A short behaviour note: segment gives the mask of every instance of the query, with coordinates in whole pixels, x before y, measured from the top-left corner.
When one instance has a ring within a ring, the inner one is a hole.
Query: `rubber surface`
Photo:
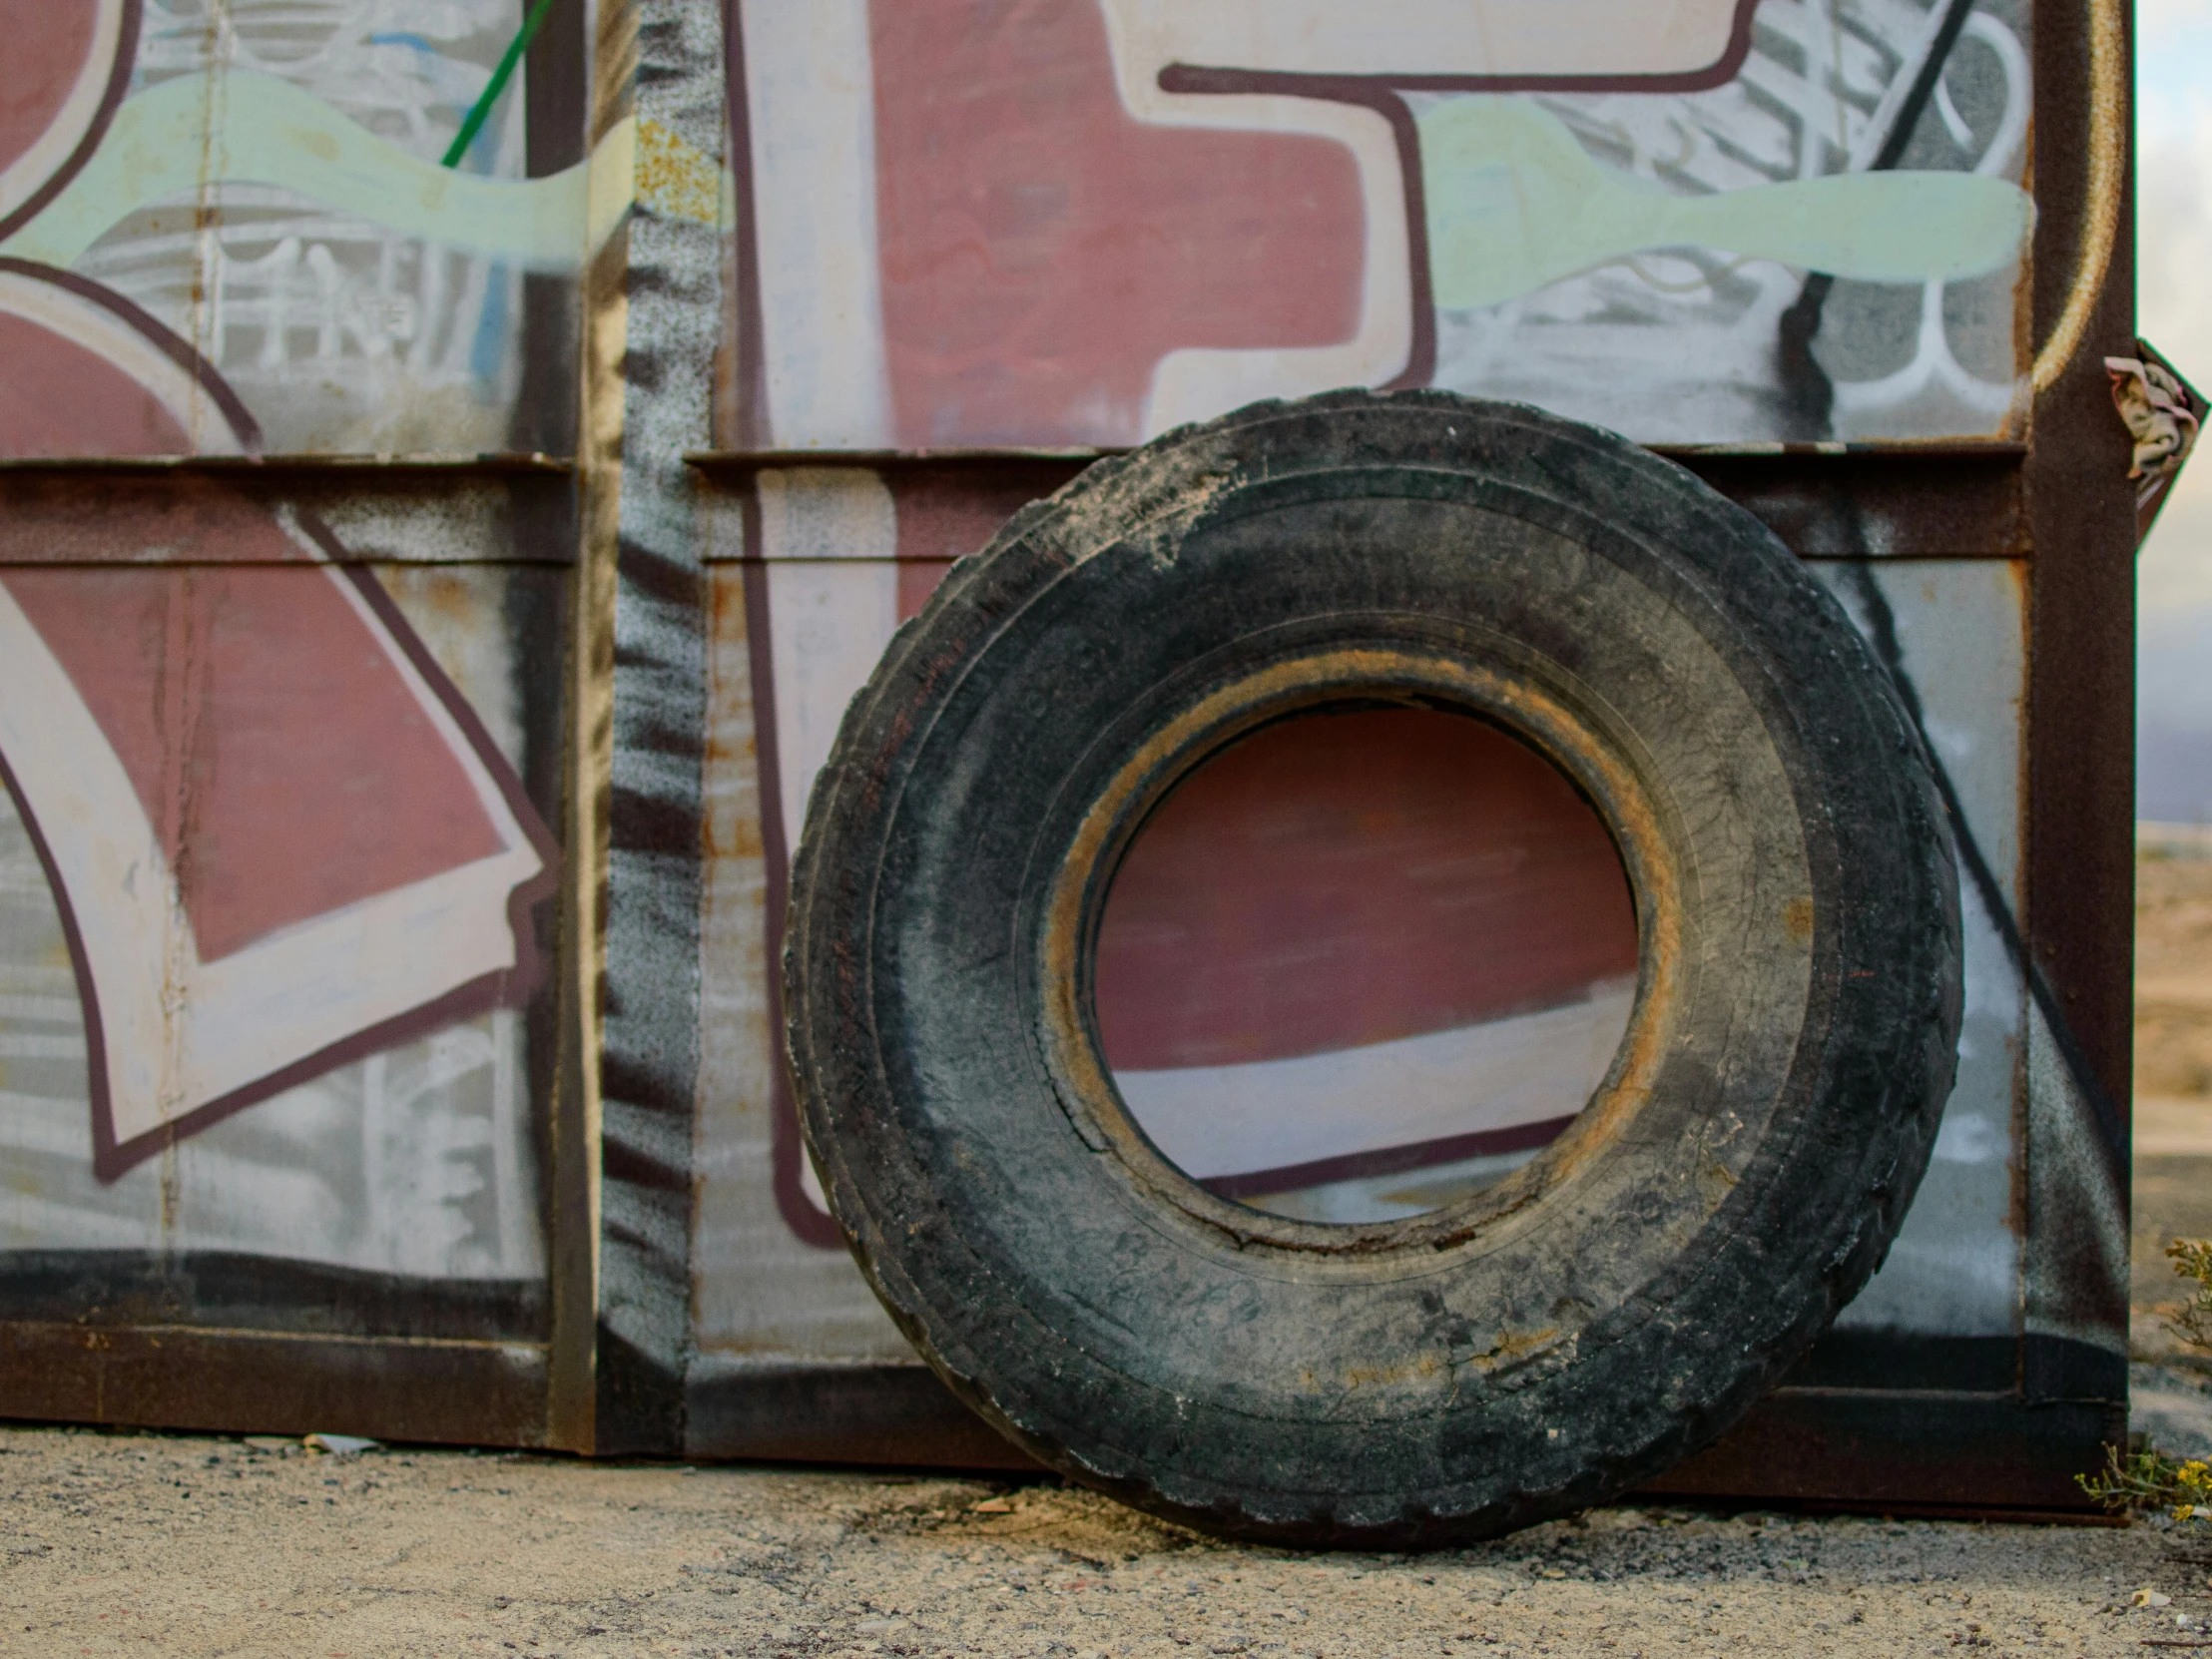
[[[1839,608],[1762,526],[1678,468],[1611,435],[1530,410],[1436,393],[1345,394],[1251,407],[1093,468],[954,569],[854,700],[813,798],[794,875],[786,1002],[804,1127],[833,1211],[890,1314],[957,1393],[1032,1455],[1132,1503],[1207,1529],[1292,1543],[1395,1548],[1491,1534],[1600,1501],[1713,1438],[1780,1377],[1878,1266],[1916,1188],[1952,1075],[1961,994],[1952,845],[1922,750],[1889,682]],[[1332,1228],[1259,1214],[1203,1191],[1157,1156],[1118,1104],[1097,1048],[1086,961],[1115,859],[1172,784],[1241,733],[1305,708],[1382,702],[1448,708],[1504,725],[1559,764],[1608,822],[1636,891],[1642,963],[1634,1018],[1609,1078],[1567,1133],[1504,1183],[1445,1211],[1396,1223]]]

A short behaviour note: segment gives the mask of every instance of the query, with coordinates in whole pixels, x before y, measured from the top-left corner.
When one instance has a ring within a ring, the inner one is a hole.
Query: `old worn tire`
[[[1715,1436],[1780,1377],[1877,1267],[1916,1187],[1951,1077],[1959,1006],[1959,931],[1950,836],[1914,727],[1842,611],[1762,526],[1679,468],[1608,434],[1524,408],[1432,394],[1338,394],[1252,407],[1094,467],[953,570],[853,703],[813,797],[794,881],[787,961],[789,1034],[808,1144],[851,1248],[893,1317],[955,1392],[1028,1452],[1079,1480],[1166,1516],[1227,1533],[1294,1543],[1402,1546],[1491,1534],[1605,1499]],[[1631,1028],[1606,1083],[1563,1137],[1504,1183],[1442,1212],[1386,1225],[1329,1227],[1264,1215],[1209,1194],[1163,1161],[1118,1104],[1096,1041],[1087,960],[1114,859],[1170,785],[1239,734],[1300,708],[1357,699],[1461,709],[1513,729],[1572,776],[1613,831],[1636,893],[1642,969]]]

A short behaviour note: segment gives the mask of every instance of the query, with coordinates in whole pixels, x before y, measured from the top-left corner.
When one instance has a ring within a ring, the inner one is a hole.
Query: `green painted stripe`
[[[456,167],[481,129],[548,14],[552,0],[536,0],[521,28],[505,52],[481,95],[468,113],[440,165],[449,169]]]

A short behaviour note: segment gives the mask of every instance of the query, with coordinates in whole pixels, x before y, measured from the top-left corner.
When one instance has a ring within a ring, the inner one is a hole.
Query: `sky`
[[[2137,11],[2138,261],[2138,331],[2199,387],[2212,394],[2212,0],[2139,0]],[[2212,444],[2188,465],[2139,558],[2139,817],[2212,823]]]

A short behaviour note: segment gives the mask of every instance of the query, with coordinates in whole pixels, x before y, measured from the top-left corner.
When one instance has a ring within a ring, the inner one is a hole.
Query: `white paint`
[[[544,867],[491,777],[450,715],[349,582],[325,565],[321,574],[338,588],[466,775],[503,848],[488,857],[287,927],[214,963],[201,961],[173,872],[129,777],[61,665],[10,595],[0,587],[0,746],[30,802],[68,896],[97,993],[114,1133],[118,1141],[132,1140],[381,1022],[403,1015],[474,979],[515,966],[507,897]]]
[[[833,744],[846,705],[867,679],[897,626],[896,520],[892,498],[876,474],[865,469],[801,468],[763,471],[758,477],[762,555],[766,563],[771,659],[774,671],[778,772],[787,848],[796,852],[811,789]]]
[[[1590,76],[1679,74],[1705,69],[1724,57],[1737,0],[1103,0],[1110,18],[1150,42],[1153,72],[1168,64],[1344,75]]]
[[[743,0],[739,14],[745,48],[752,176],[771,442],[794,447],[886,447],[893,441],[878,264],[873,95],[867,0]]]
[[[1961,1164],[2007,1164],[2011,1150],[2009,1138],[1999,1127],[1980,1116],[1946,1116],[1938,1131],[1931,1156],[1938,1162]]]
[[[1409,250],[1402,175],[1393,133],[1382,114],[1352,105],[1273,95],[1178,95],[1160,89],[1158,71],[1172,62],[1191,62],[1217,67],[1262,67],[1251,59],[1190,56],[1181,47],[1190,38],[1183,24],[1229,12],[1227,7],[1166,7],[1153,0],[1102,0],[1120,98],[1133,118],[1158,126],[1308,135],[1333,139],[1349,148],[1359,171],[1366,213],[1362,309],[1356,333],[1349,341],[1316,347],[1233,350],[1194,347],[1170,351],[1156,366],[1143,422],[1147,438],[1187,421],[1207,419],[1258,398],[1297,396],[1348,385],[1380,385],[1406,365],[1412,338]]]
[[[1200,1180],[1294,1165],[1542,1121],[1578,1113],[1602,1081],[1625,1034],[1634,997],[1634,985],[1607,984],[1583,1002],[1383,1043],[1286,1059],[1232,1065],[1114,1073],[1114,1081],[1131,1114],[1164,1157]]]

